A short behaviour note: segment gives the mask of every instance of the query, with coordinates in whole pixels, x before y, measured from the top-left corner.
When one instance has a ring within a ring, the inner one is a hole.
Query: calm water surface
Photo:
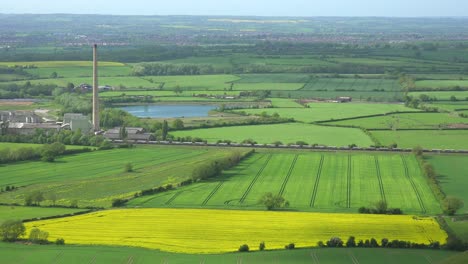
[[[133,115],[138,117],[155,118],[164,118],[187,117],[204,117],[208,116],[208,112],[217,108],[216,106],[212,105],[143,105],[139,106],[127,106],[119,108],[128,112]]]

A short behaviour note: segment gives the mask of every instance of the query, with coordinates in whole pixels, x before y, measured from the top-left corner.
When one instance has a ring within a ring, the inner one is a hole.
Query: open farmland
[[[466,140],[468,136],[468,130],[414,130],[386,131],[379,131],[370,131],[373,137],[379,141],[382,145],[387,146],[396,143],[401,148],[412,148],[418,145],[428,149],[468,149],[468,140]]]
[[[283,109],[279,108],[255,109],[247,109],[239,110],[251,114],[261,114],[263,111],[270,115],[277,113],[282,117],[293,118],[297,121],[311,123],[311,122],[331,120],[363,116],[383,114],[394,112],[413,111],[417,111],[419,110],[408,108],[401,104],[383,104],[361,103],[310,103],[308,108],[297,109],[291,108],[287,108]]]
[[[435,129],[463,124],[468,124],[468,118],[459,117],[458,113],[422,113],[408,114],[395,114],[375,117],[361,118],[325,123],[331,125],[359,127],[370,129],[416,129],[414,128],[423,129]]]
[[[296,100],[291,99],[273,98],[269,100],[271,101],[273,107],[278,108],[303,108],[303,106],[295,101]]]
[[[69,205],[73,201],[77,201],[80,207],[91,206],[109,207],[113,198],[132,197],[134,193],[146,189],[171,184],[176,184],[190,177],[193,167],[200,163],[227,155],[233,150],[211,149],[191,148],[139,147],[131,149],[118,149],[106,151],[98,151],[74,155],[70,155],[59,158],[53,163],[49,163],[38,161],[15,163],[0,167],[0,186],[23,186],[12,192],[5,192],[0,194],[0,203],[16,203],[23,204],[25,195],[40,190],[46,194],[55,193],[57,197],[56,204]],[[125,163],[132,163],[134,172],[128,173],[123,172]],[[45,205],[52,201],[44,201]]]
[[[44,146],[43,144],[39,144],[21,143],[14,143],[0,142],[0,150],[5,149],[9,149],[26,148],[39,148]],[[85,146],[69,145],[68,146],[67,144],[66,149],[81,149],[85,148]]]
[[[99,263],[126,263],[130,260],[136,263],[146,264],[163,263],[210,263],[214,264],[221,263],[253,263],[260,264],[283,263],[309,263],[312,258],[320,259],[320,263],[326,264],[345,263],[356,260],[363,264],[373,264],[383,259],[402,264],[427,264],[427,259],[438,262],[457,254],[456,252],[439,250],[392,249],[336,248],[309,249],[262,251],[258,251],[247,254],[187,254],[164,252],[142,248],[126,247],[96,246],[70,245],[64,247],[12,244],[0,243],[0,250],[2,254],[2,260],[7,263],[17,263],[20,259],[27,263],[38,264],[58,262],[74,264],[88,263],[95,261]],[[24,254],[25,249],[28,253]]]
[[[346,146],[351,144],[355,144],[359,146],[369,146],[373,144],[372,140],[361,130],[352,128],[338,128],[296,123],[288,123],[286,124],[260,125],[239,126],[199,129],[177,131],[170,133],[176,137],[198,137],[206,140],[209,142],[216,142],[219,140],[229,140],[239,143],[247,139],[252,139],[257,142],[267,144],[279,141],[285,144],[292,143],[299,141],[303,141],[310,144],[316,144],[332,146]]]
[[[292,90],[297,90],[301,89],[304,85],[303,83],[234,83],[233,88],[233,90],[243,91],[247,91],[268,90],[287,90],[285,91]]]
[[[296,247],[315,246],[318,241],[325,241],[334,236],[345,237],[354,236],[358,239],[383,238],[402,240],[428,244],[433,241],[445,241],[447,236],[434,219],[427,217],[343,214],[249,211],[178,209],[122,209],[103,211],[61,219],[56,219],[32,222],[26,224],[28,230],[34,227],[49,231],[51,240],[62,236],[69,244],[135,246],[162,250],[171,252],[192,253],[216,253],[236,251],[241,244],[255,245],[264,240],[269,249],[282,249],[285,245],[294,240]],[[111,225],[113,232],[107,232]],[[95,235],[106,232],[105,236]],[[252,228],[260,224],[262,228]]]
[[[15,219],[22,220],[26,219],[39,218],[51,216],[58,216],[67,214],[71,214],[82,211],[84,210],[80,209],[58,208],[47,208],[33,207],[11,206],[0,206],[0,224],[6,220]]]
[[[356,212],[359,207],[364,206],[368,207],[380,200],[385,200],[390,207],[401,208],[404,212],[419,213],[437,213],[441,210],[420,170],[416,159],[411,155],[379,154],[312,153],[308,152],[288,153],[289,152],[271,153],[256,153],[242,162],[239,166],[227,171],[219,178],[185,187],[169,192],[137,198],[129,202],[128,207],[186,207],[209,208],[260,209],[264,207],[257,202],[265,192],[280,193],[289,201],[291,209],[305,211],[323,211]]]
[[[78,67],[68,66],[66,67],[44,67],[29,69],[25,71],[29,73],[40,78],[49,78],[55,72],[61,78],[91,77],[93,72],[92,70],[92,66],[84,66]],[[104,77],[129,76],[132,72],[132,68],[125,66],[99,66],[99,76]],[[79,86],[79,83],[74,84]]]

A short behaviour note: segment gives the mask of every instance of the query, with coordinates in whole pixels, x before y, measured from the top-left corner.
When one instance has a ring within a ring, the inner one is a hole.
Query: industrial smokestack
[[[92,113],[94,131],[100,131],[99,110],[98,86],[98,70],[97,49],[97,44],[94,44],[93,49],[93,115]]]

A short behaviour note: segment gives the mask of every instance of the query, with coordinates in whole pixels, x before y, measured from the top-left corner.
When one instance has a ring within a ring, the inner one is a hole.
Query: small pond
[[[207,117],[209,112],[217,108],[217,106],[213,105],[183,105],[173,104],[171,105],[140,105],[120,107],[120,109],[126,111],[135,116],[145,118],[166,118],[189,117]]]

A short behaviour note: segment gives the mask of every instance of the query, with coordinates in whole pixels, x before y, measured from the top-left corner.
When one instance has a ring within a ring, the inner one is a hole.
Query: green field
[[[461,87],[468,87],[468,80],[424,80],[420,81],[416,81],[416,87],[421,88],[445,88],[458,86]]]
[[[23,204],[25,195],[36,190],[41,190],[46,194],[55,193],[57,197],[57,204],[69,205],[72,201],[77,200],[80,207],[91,206],[110,206],[112,199],[122,197],[131,197],[135,192],[168,184],[176,184],[190,177],[193,167],[200,162],[221,157],[234,150],[225,150],[221,149],[211,150],[200,148],[182,148],[146,147],[143,146],[131,149],[118,149],[106,151],[98,151],[74,155],[70,155],[59,158],[53,163],[49,163],[38,161],[18,163],[0,166],[0,186],[22,186],[17,191],[0,193],[0,203],[16,203]],[[129,173],[124,173],[124,164],[131,162],[135,172]],[[45,201],[44,204],[50,204],[52,201]]]
[[[301,89],[304,85],[303,83],[234,83],[233,90],[242,91],[246,91],[267,90],[287,90],[285,91],[292,90],[297,90]]]
[[[189,207],[212,208],[259,209],[264,207],[257,202],[265,192],[279,193],[289,201],[291,210],[310,211],[355,212],[362,206],[371,206],[379,200],[386,200],[390,207],[400,208],[406,213],[440,213],[440,208],[419,168],[417,160],[411,155],[382,154],[378,155],[363,154],[288,152],[261,152],[252,156],[233,169],[227,171],[220,177],[215,180],[200,183],[161,194],[137,198],[129,202],[128,207]]]
[[[16,143],[0,142],[0,150],[5,149],[14,149],[27,147],[34,148],[39,148],[45,146],[42,144],[38,144],[20,143]],[[84,148],[84,146],[68,145],[67,144],[66,149],[80,149]]]
[[[195,75],[193,76],[146,76],[142,78],[156,84],[156,83],[163,84],[162,88],[165,90],[170,90],[179,87],[184,90],[222,90],[220,91],[227,90],[231,87],[230,82],[237,80],[239,77],[232,75]]]
[[[55,72],[61,78],[91,77],[93,73],[93,69],[91,66],[87,67],[84,66],[78,67],[69,66],[71,67],[45,67],[29,69],[25,71],[29,73],[40,78],[50,78],[51,74]],[[106,77],[127,76],[131,75],[133,71],[131,67],[123,66],[100,66],[98,69],[100,77]]]
[[[468,149],[468,130],[415,130],[403,131],[370,131],[373,136],[384,146],[388,146],[396,142],[400,148],[412,148],[419,145],[425,148],[432,149]]]
[[[428,96],[437,100],[444,101],[450,101],[452,96],[455,96],[457,100],[467,101],[468,95],[468,91],[435,91],[433,92],[410,92],[409,95],[414,97],[419,98],[420,95],[424,94]]]
[[[336,99],[337,97],[348,96],[353,98],[353,101],[376,102],[401,102],[403,99],[403,93],[400,91],[341,91],[329,90],[325,91],[311,90],[300,89],[302,90],[290,91],[271,91],[272,97],[303,99]]]
[[[310,77],[309,75],[303,74],[242,74],[238,76],[242,79],[240,79],[234,82],[237,83],[305,83],[309,81]]]
[[[310,103],[308,108],[296,109],[292,108],[276,109],[278,108],[258,109],[250,109],[240,110],[250,114],[261,114],[263,111],[270,115],[277,113],[282,117],[293,118],[297,121],[310,123],[312,122],[348,118],[354,117],[388,113],[392,112],[413,111],[419,111],[419,110],[406,107],[400,104],[383,104],[361,103]]]
[[[92,67],[93,63],[92,61],[31,61],[27,62],[0,62],[0,66],[14,67],[15,66],[34,66],[40,68],[44,68],[67,67]],[[121,66],[125,66],[125,64],[117,62],[112,62],[100,61],[99,66],[105,67],[112,66],[110,67]]]
[[[246,139],[253,139],[259,143],[266,144],[280,141],[285,144],[290,143],[294,143],[298,141],[304,141],[310,144],[316,144],[332,146],[346,146],[351,144],[355,144],[359,146],[369,146],[373,144],[371,140],[365,133],[358,129],[350,128],[337,128],[295,123],[290,123],[286,124],[262,125],[241,126],[214,128],[200,129],[177,131],[170,133],[176,137],[199,137],[210,142],[214,142],[227,139],[239,143]]]
[[[464,208],[460,210],[460,213],[468,214],[468,194],[466,191],[466,187],[468,183],[466,164],[465,162],[468,162],[468,156],[464,155],[432,155],[426,157],[427,161],[432,164],[438,176],[438,179],[441,185],[442,189],[446,195],[454,196],[463,199],[465,206]]]
[[[462,118],[456,113],[417,113],[413,114],[397,114],[375,117],[363,118],[348,120],[326,123],[331,125],[346,126],[360,127],[368,129],[412,129],[416,128],[437,129],[441,127],[445,127],[456,124],[468,124],[468,118]]]
[[[57,216],[79,212],[84,210],[79,209],[57,208],[46,208],[34,207],[12,206],[0,206],[0,225],[4,221],[14,219],[22,220],[26,219],[39,218],[51,216]]]
[[[462,102],[433,102],[429,104],[424,104],[430,107],[435,107],[441,109],[445,111],[455,111],[458,109],[468,109],[468,102],[464,101],[460,101]]]
[[[273,107],[278,108],[302,108],[305,106],[303,106],[295,101],[295,100],[290,99],[272,98],[270,100],[272,104]]]
[[[400,87],[398,83],[394,80],[378,79],[362,79],[340,78],[315,78],[310,81],[304,88],[304,90],[321,91],[386,91],[400,91]]]
[[[385,259],[384,263],[417,264],[427,264],[429,259],[435,262],[441,261],[457,254],[456,252],[439,250],[390,249],[366,249],[362,248],[346,249],[307,249],[287,250],[224,254],[205,255],[168,253],[140,248],[95,246],[76,246],[72,245],[58,246],[25,245],[0,243],[0,249],[3,263],[23,263],[27,264],[58,263],[149,263],[211,263],[215,264],[222,263],[257,263],[261,264],[280,263],[309,263],[317,259],[324,264],[351,263],[374,264]],[[254,248],[259,245],[250,245]]]
[[[455,234],[458,238],[462,240],[466,243],[468,243],[468,215],[464,214],[466,215],[458,216],[453,216],[449,217],[449,216],[444,217],[445,222],[446,222],[449,227]]]

